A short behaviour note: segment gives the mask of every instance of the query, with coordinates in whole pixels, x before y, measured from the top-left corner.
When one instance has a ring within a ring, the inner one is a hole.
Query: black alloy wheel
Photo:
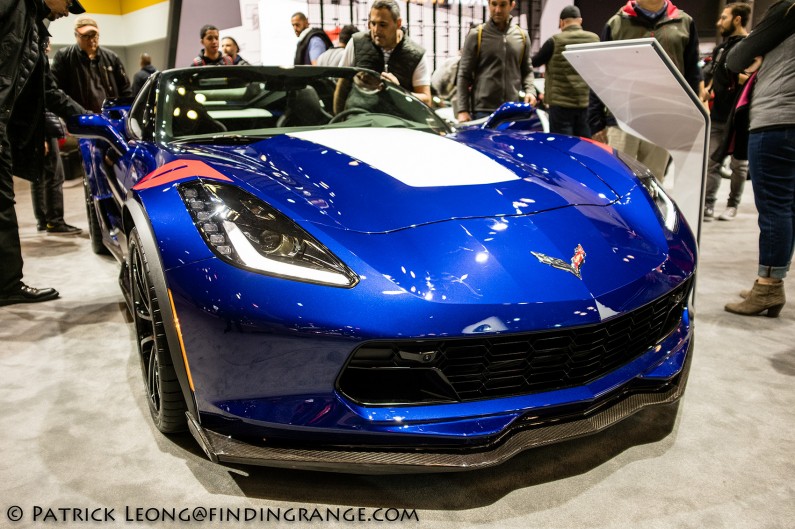
[[[133,317],[139,354],[149,410],[156,427],[163,433],[183,432],[186,428],[186,407],[169,351],[159,302],[153,283],[148,261],[140,240],[137,228],[133,228],[129,236],[128,269],[133,306]]]

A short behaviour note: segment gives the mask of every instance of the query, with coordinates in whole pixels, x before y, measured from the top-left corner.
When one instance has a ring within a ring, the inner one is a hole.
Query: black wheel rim
[[[157,352],[158,347],[155,326],[153,302],[151,294],[152,288],[146,270],[144,259],[139,246],[135,245],[130,255],[130,264],[131,284],[133,296],[134,320],[138,347],[146,390],[150,407],[156,414],[160,409],[160,395],[159,364]]]

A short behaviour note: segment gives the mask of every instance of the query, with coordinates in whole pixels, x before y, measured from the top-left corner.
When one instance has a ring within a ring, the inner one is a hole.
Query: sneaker
[[[703,221],[706,222],[710,222],[714,220],[714,207],[710,206],[706,206],[704,210],[704,216]]]
[[[48,223],[46,229],[47,233],[59,235],[76,235],[82,233],[82,229],[65,223],[58,224],[54,225]]]
[[[723,213],[718,217],[719,220],[724,221],[729,221],[734,219],[737,215],[737,207],[727,207]]]

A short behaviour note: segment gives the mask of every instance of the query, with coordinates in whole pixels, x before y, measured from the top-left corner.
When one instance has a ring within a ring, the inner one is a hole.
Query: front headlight
[[[297,280],[334,286],[351,287],[358,281],[357,276],[327,249],[294,222],[258,198],[234,186],[198,181],[192,181],[178,185],[179,192],[198,230],[207,244],[218,257],[232,264],[269,275]]]
[[[657,181],[650,169],[640,162],[628,155],[616,150],[616,154],[619,158],[641,182],[655,204],[662,220],[666,228],[671,231],[675,231],[677,226],[678,219],[673,202]]]

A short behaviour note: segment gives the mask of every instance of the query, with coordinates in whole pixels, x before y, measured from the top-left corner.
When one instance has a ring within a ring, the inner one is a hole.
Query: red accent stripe
[[[171,162],[159,168],[146,176],[132,187],[136,190],[142,190],[169,184],[176,181],[192,177],[199,177],[230,182],[232,180],[205,163],[197,160],[180,160]]]
[[[601,148],[607,152],[612,155],[614,154],[614,149],[608,145],[604,143],[594,140],[590,138],[582,137],[580,137],[580,139],[591,143],[595,145],[596,146]]]

